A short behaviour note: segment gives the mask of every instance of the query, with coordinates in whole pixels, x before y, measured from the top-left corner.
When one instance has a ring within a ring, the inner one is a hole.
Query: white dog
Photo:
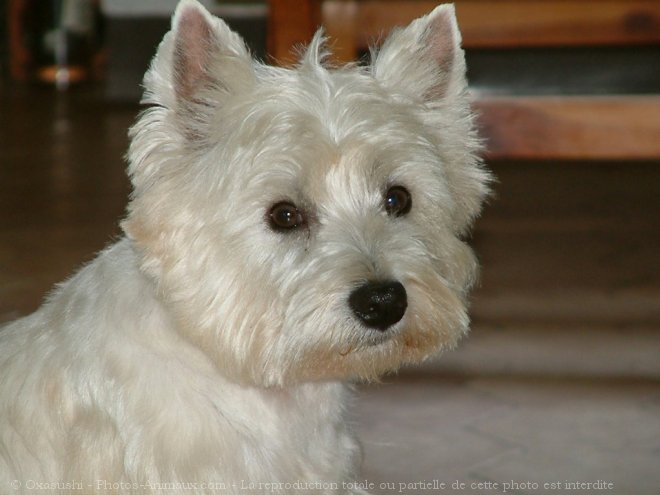
[[[453,6],[443,6],[390,35],[369,67],[331,68],[324,64],[323,38],[318,33],[295,69],[275,68],[252,61],[242,39],[193,0],[182,0],[145,78],[145,111],[130,132],[129,171],[134,189],[123,226],[125,236],[55,290],[37,312],[0,329],[0,492],[113,493],[358,493],[360,448],[344,418],[351,380],[371,380],[406,363],[417,363],[454,344],[467,331],[466,295],[476,275],[475,257],[461,238],[480,209],[489,177],[476,156],[479,147],[466,94],[465,67]]]

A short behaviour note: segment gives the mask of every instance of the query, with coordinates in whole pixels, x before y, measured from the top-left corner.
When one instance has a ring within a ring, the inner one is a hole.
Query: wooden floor
[[[434,478],[448,480],[539,481],[553,478],[591,482],[596,478],[615,480],[620,494],[653,494],[660,485],[660,306],[660,163],[536,163],[491,163],[498,180],[494,195],[475,231],[473,241],[483,266],[482,280],[473,300],[474,331],[461,348],[415,375],[406,374],[389,386],[364,390],[359,397],[356,421],[366,440],[366,475],[377,482]],[[118,221],[123,214],[129,190],[123,157],[127,144],[127,131],[139,108],[104,104],[95,92],[87,91],[57,95],[46,90],[0,90],[0,323],[30,313],[39,305],[47,291],[119,235]],[[544,491],[519,490],[514,493],[540,493]],[[385,488],[374,493],[395,493]]]
[[[34,311],[53,284],[62,280],[83,262],[87,261],[119,234],[118,221],[123,214],[129,190],[123,157],[127,144],[127,130],[138,110],[137,106],[108,108],[92,92],[55,95],[48,90],[15,92],[2,95],[0,114],[0,296],[0,322]]]

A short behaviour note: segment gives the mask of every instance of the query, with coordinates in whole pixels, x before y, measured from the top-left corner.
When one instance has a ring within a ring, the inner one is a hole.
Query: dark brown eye
[[[412,199],[410,194],[407,189],[401,186],[393,186],[388,189],[385,200],[385,209],[389,215],[400,216],[407,214],[411,210],[412,204]]]
[[[281,202],[274,205],[269,211],[268,218],[270,225],[275,231],[286,231],[295,229],[301,226],[305,223],[305,219],[303,215],[294,204],[287,202]]]

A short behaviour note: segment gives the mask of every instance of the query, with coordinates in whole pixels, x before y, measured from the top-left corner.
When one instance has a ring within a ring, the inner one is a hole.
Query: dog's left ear
[[[461,38],[456,19],[454,6],[450,4],[438,6],[429,14],[414,21],[405,28],[396,30],[387,38],[372,65],[372,72],[375,78],[390,89],[430,102],[450,96],[463,91],[466,87],[464,54],[461,48]]]

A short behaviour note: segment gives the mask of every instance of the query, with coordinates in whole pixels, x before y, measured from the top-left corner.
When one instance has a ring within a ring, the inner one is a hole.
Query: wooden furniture
[[[479,93],[474,104],[481,115],[482,131],[489,143],[489,158],[499,159],[660,159],[660,87],[651,94],[598,96],[493,96]],[[655,0],[456,0],[456,7],[465,49],[547,48],[552,47],[596,47],[660,45],[660,2]],[[331,40],[335,60],[342,62],[354,60],[362,50],[393,27],[429,12],[440,0],[270,0],[269,51],[276,61],[285,65],[294,62],[297,56],[291,47],[307,43],[321,22]]]

